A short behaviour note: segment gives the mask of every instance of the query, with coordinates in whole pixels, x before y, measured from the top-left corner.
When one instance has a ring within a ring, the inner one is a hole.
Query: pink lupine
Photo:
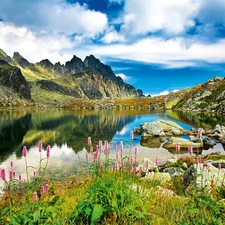
[[[33,192],[33,200],[36,201],[38,200],[37,192],[35,192],[37,191]]]
[[[99,142],[99,146],[100,152],[102,149],[103,144],[101,140]]]
[[[130,165],[133,165],[134,161],[133,160],[133,156],[131,154],[130,159]]]
[[[26,146],[24,146],[22,152],[22,154],[25,158],[27,155],[27,150]]]
[[[179,152],[180,150],[180,144],[176,144],[176,152]]]
[[[209,167],[209,165],[208,161],[205,161],[203,164],[203,168],[204,168],[207,167],[205,168]]]
[[[196,159],[196,164],[202,163],[201,162],[201,156],[199,155]]]
[[[95,161],[96,163],[98,156],[98,152],[93,152],[94,163]]]
[[[22,176],[20,174],[18,177],[19,181],[23,180],[22,179]]]
[[[89,156],[88,152],[86,152],[86,158],[88,161]]]
[[[137,172],[137,167],[133,167],[133,173],[136,174]]]
[[[218,165],[218,170],[221,170],[222,166],[220,162]]]
[[[17,176],[16,175],[16,172],[14,170],[13,172],[13,177]]]
[[[156,157],[155,162],[156,166],[158,166],[159,160],[157,156]]]
[[[191,156],[193,153],[193,146],[189,146],[188,148],[188,152]]]
[[[6,175],[4,167],[2,170],[1,168],[1,178],[4,180],[6,180]]]
[[[92,144],[91,137],[88,137],[88,145],[91,146]]]
[[[117,145],[115,141],[114,143],[114,149],[116,150],[117,149]]]
[[[13,161],[10,162],[10,167],[13,168]]]
[[[137,156],[138,154],[138,147],[136,145],[134,148],[134,155]]]
[[[42,142],[40,140],[38,143],[38,149],[40,153],[42,150]]]
[[[40,191],[42,195],[43,194],[45,193],[45,188],[42,184],[41,189]]]
[[[119,152],[120,151],[116,150],[116,159],[120,158],[119,157]]]
[[[202,137],[202,132],[203,132],[201,128],[199,130],[198,128],[198,133],[197,137],[200,138]]]
[[[132,130],[130,133],[130,139],[133,140],[134,138],[134,134]]]
[[[148,168],[149,164],[149,161],[147,159],[145,163],[147,168]]]
[[[49,144],[46,149],[46,157],[49,158],[50,157],[50,153],[51,147]]]
[[[45,188],[45,189],[47,193],[49,189],[49,185],[47,184],[46,183]]]
[[[11,170],[10,169],[9,180],[12,180],[13,178],[13,171]]]

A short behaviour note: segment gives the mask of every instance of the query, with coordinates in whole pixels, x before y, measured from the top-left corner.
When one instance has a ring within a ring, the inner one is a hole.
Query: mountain
[[[73,100],[75,98],[92,100],[90,99],[103,99],[107,98],[111,99],[118,98],[138,98],[144,96],[141,90],[137,90],[132,86],[124,82],[121,78],[116,76],[108,65],[105,65],[92,55],[86,57],[84,61],[74,55],[73,58],[64,65],[58,62],[54,64],[47,59],[42,60],[37,63],[31,63],[17,52],[14,53],[12,58],[7,55],[3,50],[0,50],[0,55],[1,63],[6,62],[9,70],[8,74],[13,66],[19,70],[21,75],[27,83],[25,86],[30,95],[22,95],[22,97],[28,100],[32,100],[37,103],[40,103],[54,105]],[[7,82],[0,81],[0,84],[5,87],[9,88],[13,91],[19,92],[14,88],[7,86]],[[5,80],[8,75],[6,74]]]

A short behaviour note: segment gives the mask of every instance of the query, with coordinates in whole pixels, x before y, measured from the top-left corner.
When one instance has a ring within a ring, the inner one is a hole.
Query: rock
[[[203,144],[202,142],[200,143],[191,142],[190,140],[178,137],[172,137],[168,139],[169,140],[165,142],[162,147],[170,150],[173,149],[175,150],[176,148],[176,144],[180,144],[180,149],[188,149],[189,146],[192,146],[193,148],[194,149],[199,148],[197,149],[202,148],[203,148]]]
[[[170,167],[166,168],[162,171],[168,173],[171,175],[171,177],[182,176],[184,174],[184,170],[182,168],[178,167]]]
[[[169,173],[153,172],[149,172],[151,173],[146,174],[146,176],[141,179],[156,181],[159,181],[163,183],[169,182],[171,181],[171,177]]]
[[[177,157],[173,157],[173,158],[168,159],[165,164],[166,168],[167,167],[175,166],[177,163],[178,158]]]
[[[159,121],[154,121],[156,122],[146,122],[142,124],[141,125],[142,135],[145,136],[165,136],[165,134],[161,126]]]
[[[190,135],[189,138],[190,141],[196,143],[202,143],[202,139],[200,138],[198,138],[192,135]]]
[[[147,135],[147,138],[144,134],[141,139],[140,144],[145,147],[154,148],[160,148],[161,144],[162,143],[164,142],[163,138],[149,138]]]

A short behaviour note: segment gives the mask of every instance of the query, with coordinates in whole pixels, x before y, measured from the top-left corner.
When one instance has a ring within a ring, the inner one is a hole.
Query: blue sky
[[[34,0],[9,0],[0,2],[0,47],[11,57],[16,50],[32,63],[48,58],[52,63],[59,62],[64,63],[69,60],[75,55],[82,59],[91,54],[98,58],[104,63],[111,66],[116,75],[121,76],[125,82],[131,84],[136,88],[142,89],[144,93],[153,95],[166,93],[176,90],[184,89],[205,81],[215,76],[225,77],[225,0],[220,0]]]

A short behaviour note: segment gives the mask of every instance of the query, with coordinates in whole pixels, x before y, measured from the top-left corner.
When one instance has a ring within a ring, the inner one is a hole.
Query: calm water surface
[[[162,148],[150,148],[140,145],[141,136],[135,136],[135,140],[130,141],[130,132],[135,128],[139,128],[141,123],[150,122],[160,119],[172,120],[185,129],[196,128],[214,128],[216,124],[225,125],[225,117],[213,116],[199,113],[164,111],[134,110],[121,110],[79,111],[59,110],[31,111],[0,111],[0,168],[5,168],[8,172],[10,169],[10,162],[14,161],[14,169],[17,175],[21,174],[25,176],[25,168],[24,159],[22,156],[22,150],[23,146],[27,146],[28,152],[27,161],[30,166],[38,167],[39,163],[40,155],[37,148],[37,144],[40,139],[43,143],[43,148],[42,157],[45,158],[45,151],[47,144],[52,147],[49,163],[49,173],[58,174],[57,176],[66,177],[77,172],[86,165],[85,153],[90,150],[87,144],[87,139],[90,135],[92,139],[93,146],[96,146],[101,139],[103,141],[108,140],[111,146],[111,154],[114,156],[115,151],[113,145],[115,141],[119,147],[119,142],[123,140],[124,146],[124,154],[133,154],[133,148],[136,144],[139,149],[138,161],[142,161],[144,157],[154,160],[157,155],[159,158],[159,163],[163,163],[174,154]],[[212,151],[217,151],[224,152],[223,147],[219,144],[210,149],[201,153],[206,154]],[[34,169],[30,168],[28,173],[32,174]],[[77,156],[78,151],[81,157],[79,162]],[[43,164],[47,161],[43,160]]]

